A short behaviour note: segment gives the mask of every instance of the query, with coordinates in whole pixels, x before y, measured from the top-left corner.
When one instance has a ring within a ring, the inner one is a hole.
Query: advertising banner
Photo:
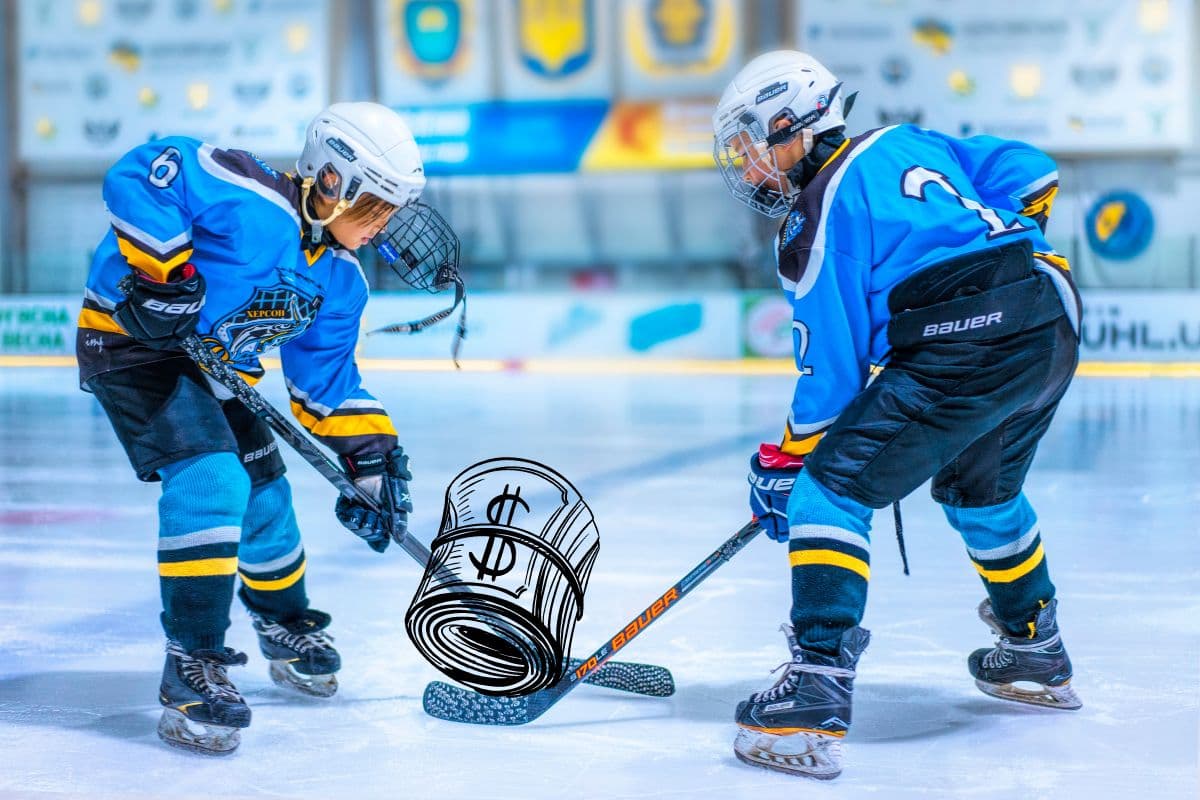
[[[0,355],[72,355],[75,351],[76,321],[80,310],[82,300],[81,296],[66,296],[0,297]]]
[[[515,294],[481,293],[470,296],[469,331],[462,348],[463,359],[506,359],[570,357],[595,358],[646,357],[731,359],[738,358],[739,294],[730,291],[692,296],[671,293],[603,294],[591,296],[574,293]],[[448,322],[420,336],[373,335],[361,339],[360,354],[369,358],[448,358],[454,324]],[[431,298],[412,295],[376,295],[368,301],[365,326],[368,330],[430,314]]]
[[[705,100],[695,101],[666,101],[658,103],[619,102],[612,105],[587,148],[582,161],[584,171],[617,170],[707,169],[713,167],[713,137],[711,125],[712,102]]]
[[[619,7],[621,95],[633,99],[674,99],[682,97],[718,97],[743,61],[741,5],[733,0],[621,0]]]
[[[378,84],[380,102],[396,106],[476,103],[494,99],[491,45],[492,13],[496,4],[487,0],[375,0],[375,11]]]
[[[1019,8],[987,3],[948,3],[943,0],[810,0],[797,4],[797,41],[844,81],[847,92],[860,91],[849,125],[851,132],[908,122],[962,136],[985,134],[1028,141],[1047,150],[1080,153],[1179,149],[1191,146],[1192,56],[1195,49],[1192,0],[1051,0]]]
[[[396,107],[412,128],[429,175],[485,175],[538,174],[612,170],[709,169],[712,165],[711,109],[708,101],[649,103],[594,101],[538,101],[435,107]]]
[[[1200,291],[1167,291],[1090,290],[1083,294],[1083,315],[1081,329],[1081,360],[1153,362],[1200,360]]]
[[[578,170],[583,156],[609,110],[607,100],[589,101],[486,103],[464,106],[397,108],[412,129],[420,150],[427,175],[504,175],[538,173],[568,173]]]
[[[792,312],[786,298],[778,291],[717,291],[694,295],[672,293],[582,294],[577,292],[515,293],[472,293],[463,359],[588,358],[691,358],[712,359],[761,358],[790,360],[793,355]],[[1200,362],[1200,291],[1183,292],[1112,290],[1091,290],[1084,292],[1080,360],[1095,362]],[[0,355],[73,355],[80,297],[75,295],[0,296]],[[361,338],[358,355],[365,358],[449,358],[456,316],[420,335],[374,335]],[[364,317],[363,330],[420,318],[440,308],[439,299],[421,293],[378,293],[371,296]]]
[[[16,121],[19,158],[30,164],[111,162],[136,144],[167,135],[186,134],[216,145],[249,149],[265,157],[294,155],[300,151],[306,122],[328,102],[328,0],[258,0],[254,2],[183,0],[39,0],[17,4],[16,91],[19,110]]]

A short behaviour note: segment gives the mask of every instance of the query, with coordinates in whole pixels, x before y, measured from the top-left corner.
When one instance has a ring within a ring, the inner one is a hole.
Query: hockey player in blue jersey
[[[407,460],[385,408],[362,387],[353,355],[369,287],[353,251],[371,241],[408,284],[433,291],[457,279],[457,239],[438,214],[418,200],[426,181],[412,133],[396,113],[375,103],[339,103],[322,112],[309,125],[295,175],[280,173],[247,151],[221,149],[181,136],[137,146],[115,164],[104,179],[103,194],[112,225],[93,258],[79,322],[77,349],[82,384],[102,404],[140,480],[162,482],[157,553],[167,651],[159,700],[164,708],[158,731],[166,742],[210,754],[235,750],[252,715],[226,671],[247,658],[224,644],[236,578],[274,682],[316,697],[334,694],[340,659],[326,630],[331,616],[309,606],[304,580],[307,564],[278,447],[266,425],[204,373],[179,349],[183,338],[194,334],[253,383],[263,374],[260,356],[278,348],[294,416],[337,455],[344,467],[378,504],[381,514],[340,497],[335,510],[340,521],[379,552],[406,533],[409,500]]]
[[[784,626],[792,658],[779,682],[738,705],[735,754],[747,763],[798,775],[830,779],[841,772],[841,739],[849,727],[855,667],[870,638],[861,625],[869,578],[869,534],[872,511],[900,500],[928,480],[951,525],[959,532],[987,593],[978,613],[996,636],[996,646],[971,653],[967,667],[982,691],[1006,699],[1064,709],[1079,708],[1056,619],[1056,603],[1036,516],[1021,489],[1033,455],[1074,372],[1078,356],[1079,305],[1067,262],[1053,251],[1042,233],[1057,186],[1056,166],[1043,153],[1025,144],[983,136],[963,140],[904,124],[849,137],[843,131],[851,99],[830,71],[806,54],[780,50],[754,59],[732,80],[714,112],[715,159],[733,196],[760,212],[782,221],[775,244],[780,284],[793,306],[793,339],[799,376],[781,444],[764,444],[751,460],[751,508],[769,536],[789,545],[793,598],[790,623]]]

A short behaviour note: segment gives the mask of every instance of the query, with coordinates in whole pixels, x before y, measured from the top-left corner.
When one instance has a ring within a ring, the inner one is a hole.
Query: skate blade
[[[1057,687],[1032,684],[1036,689],[1025,689],[1015,684],[996,684],[976,679],[976,685],[985,694],[998,698],[1027,704],[1066,710],[1075,710],[1082,707],[1082,701],[1068,683]]]
[[[208,756],[224,756],[233,753],[240,744],[240,733],[238,728],[199,723],[189,719],[181,712],[172,708],[164,708],[157,729],[158,736],[167,744],[177,748]]]
[[[734,744],[734,753],[739,760],[749,765],[793,775],[822,780],[832,780],[842,773],[842,750],[840,738],[818,734],[798,733],[787,735],[778,735],[743,728],[739,728]]]
[[[297,672],[287,661],[278,660],[270,662],[269,677],[279,687],[299,692],[309,696],[325,698],[333,696],[337,692],[338,684],[335,674],[317,675],[307,675]]]

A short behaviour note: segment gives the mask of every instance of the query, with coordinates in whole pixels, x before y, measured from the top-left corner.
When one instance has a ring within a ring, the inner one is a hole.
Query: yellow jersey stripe
[[[229,575],[234,575],[237,571],[237,556],[224,558],[213,558],[176,562],[167,562],[159,563],[159,574],[163,577],[195,577]]]
[[[788,455],[799,456],[808,455],[814,450],[824,434],[824,431],[819,432],[799,439],[793,439],[789,430],[785,430],[783,442],[780,446],[780,451]]]
[[[1045,557],[1043,547],[1040,542],[1038,547],[1025,561],[1011,568],[1000,570],[989,570],[972,561],[979,574],[987,581],[993,583],[1011,583],[1026,575],[1039,565]]]
[[[1053,184],[1038,194],[1023,200],[1026,204],[1020,213],[1025,216],[1034,217],[1040,214],[1048,217],[1051,212],[1052,207],[1059,189],[1058,184]]]
[[[238,571],[242,582],[249,588],[261,591],[280,591],[288,588],[295,584],[306,572],[306,560],[305,558],[293,572],[281,578],[269,580],[261,580],[250,578],[243,572]]]
[[[851,140],[847,138],[821,166],[818,170],[819,173],[822,170],[837,158],[848,146]]]
[[[84,328],[127,335],[123,328],[108,313],[92,309],[84,308],[80,313],[77,323],[80,328]]]
[[[398,435],[387,414],[370,414],[337,416],[333,415],[319,420],[296,401],[290,403],[293,415],[309,430],[316,436],[329,437],[345,437],[377,434]]]
[[[863,560],[837,551],[818,549],[814,550],[791,551],[788,558],[792,567],[812,565],[835,566],[849,570],[859,575],[865,580],[869,580],[870,570],[869,565]]]
[[[131,266],[145,273],[155,280],[162,282],[166,281],[170,272],[176,267],[186,263],[190,258],[193,252],[193,248],[187,248],[165,261],[160,260],[142,250],[130,241],[118,235],[117,240],[119,250]]]
[[[1034,254],[1035,258],[1049,263],[1065,271],[1070,271],[1070,266],[1068,260],[1064,257],[1055,253],[1035,252]]]

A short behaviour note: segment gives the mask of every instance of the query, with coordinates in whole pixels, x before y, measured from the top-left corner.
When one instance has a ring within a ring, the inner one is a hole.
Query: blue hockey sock
[[[993,613],[1012,635],[1031,635],[1031,625],[1039,610],[1054,597],[1055,589],[1050,580],[1036,515],[1024,494],[1020,493],[1013,499],[997,505],[979,508],[962,508],[943,506],[948,521],[961,535],[973,564],[980,575],[992,604]]]
[[[308,606],[304,580],[306,560],[293,507],[290,486],[284,477],[280,477],[252,489],[243,524],[238,570],[243,585],[239,595],[251,611],[281,622],[287,622],[300,617]]]
[[[167,636],[179,642],[185,650],[222,647],[229,620],[240,535],[250,487],[249,479],[236,454],[222,452],[201,455],[174,463],[160,469],[163,490],[159,503],[159,521],[158,564],[163,607],[162,624]]]
[[[798,642],[804,648],[836,655],[844,631],[860,623],[865,605],[869,576],[869,535],[872,510],[852,499],[838,496],[815,480],[807,470],[801,470],[789,498],[788,515],[790,532],[789,555],[792,577],[793,605],[791,616]]]

